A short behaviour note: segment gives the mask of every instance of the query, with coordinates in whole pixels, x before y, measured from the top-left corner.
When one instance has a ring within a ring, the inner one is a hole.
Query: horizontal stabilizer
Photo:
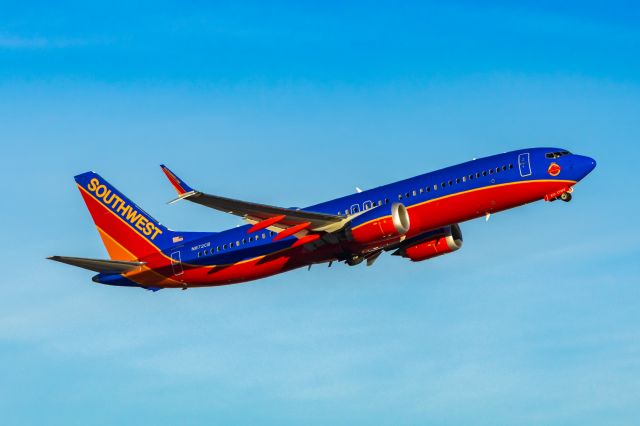
[[[57,256],[51,256],[53,257],[48,257],[48,259],[75,266],[100,273],[114,273],[119,274],[131,271],[141,266],[145,265],[145,262],[126,261],[93,259],[73,257]]]

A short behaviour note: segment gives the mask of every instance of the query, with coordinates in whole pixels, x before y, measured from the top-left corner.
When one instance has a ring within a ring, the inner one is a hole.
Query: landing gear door
[[[183,268],[181,262],[181,260],[180,251],[176,251],[171,253],[171,264],[173,271],[174,275],[178,276],[183,274]]]
[[[531,175],[532,174],[531,170],[530,161],[530,154],[528,153],[521,153],[523,154],[519,154],[518,158],[519,170],[521,177],[526,177]]]

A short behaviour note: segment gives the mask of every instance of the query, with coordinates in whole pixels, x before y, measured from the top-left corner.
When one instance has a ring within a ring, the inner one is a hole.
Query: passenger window
[[[399,193],[398,198],[400,200],[403,198],[401,193],[400,195]]]
[[[513,164],[509,164],[509,169],[513,169]]]
[[[227,245],[225,244],[223,244],[223,250],[226,250],[227,249]]]
[[[438,189],[438,185],[434,184],[433,187],[434,190],[437,190]]]
[[[220,246],[217,246],[216,248],[216,252],[219,252],[220,250]]]
[[[489,174],[493,174],[493,169],[490,169],[489,172]]]
[[[459,184],[460,182],[460,178],[456,178],[456,184]]]
[[[389,203],[389,199],[387,198],[385,198],[384,203],[387,204]]]
[[[412,193],[413,196],[416,196],[417,194],[415,190],[413,190]]]
[[[466,182],[466,176],[463,176],[462,178],[462,182]]]
[[[449,180],[448,183],[449,186],[452,186],[453,183],[452,180]]]
[[[198,252],[197,255],[198,258],[201,257],[201,252]]]
[[[421,194],[424,192],[422,187],[421,189],[420,187],[419,192]]]
[[[427,193],[428,192],[430,192],[430,188],[432,187],[428,186],[426,188]]]

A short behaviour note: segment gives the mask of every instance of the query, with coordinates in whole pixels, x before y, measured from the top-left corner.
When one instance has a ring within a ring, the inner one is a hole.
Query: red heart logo
[[[557,163],[553,162],[555,163],[551,163],[548,169],[548,173],[552,176],[554,176],[554,177],[559,175],[561,171],[561,168]]]

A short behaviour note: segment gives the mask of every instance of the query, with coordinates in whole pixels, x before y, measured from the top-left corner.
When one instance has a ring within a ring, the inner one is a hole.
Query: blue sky
[[[633,2],[541,2],[531,4],[495,2],[404,3],[280,2],[271,3],[127,2],[49,4],[4,2],[0,6],[0,118],[3,255],[6,263],[0,308],[0,410],[4,424],[361,424],[549,424],[633,424],[640,416],[640,317],[638,191],[634,181],[640,148],[640,10]],[[372,267],[315,267],[247,284],[202,290],[149,292],[93,285],[90,273],[43,260],[51,254],[103,257],[107,256],[71,177],[87,170],[99,172],[158,219],[176,230],[215,230],[238,225],[238,220],[195,205],[165,205],[174,195],[157,165],[165,162],[194,186],[213,193],[284,206],[307,205],[470,159],[523,147],[561,146],[598,159],[598,168],[578,186],[571,204],[541,202],[462,225],[466,246],[452,255],[417,264],[385,255]]]

